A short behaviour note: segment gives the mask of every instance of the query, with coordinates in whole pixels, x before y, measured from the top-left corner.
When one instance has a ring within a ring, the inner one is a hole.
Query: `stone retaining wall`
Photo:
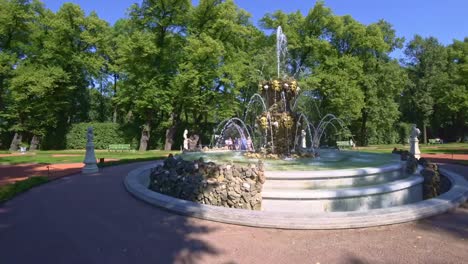
[[[149,188],[154,191],[177,198],[204,204],[234,208],[238,208],[254,210],[260,210],[262,201],[261,193],[263,184],[265,181],[263,163],[254,164],[250,164],[243,166],[231,163],[218,165],[212,162],[204,162],[202,159],[194,161],[187,161],[183,160],[179,157],[175,158],[171,156],[164,161],[164,165],[155,167],[151,172]]]

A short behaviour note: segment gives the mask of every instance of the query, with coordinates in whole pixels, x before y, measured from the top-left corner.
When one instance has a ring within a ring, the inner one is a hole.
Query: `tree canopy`
[[[287,13],[279,11],[263,16],[258,27],[253,25],[250,14],[236,5],[233,0],[200,0],[196,6],[190,0],[144,0],[129,7],[128,16],[110,25],[93,12],[87,15],[78,5],[66,3],[56,13],[49,10],[38,0],[0,0],[0,148],[8,148],[12,138],[35,142],[45,149],[66,147],[66,134],[74,124],[85,122],[116,122],[129,140],[137,144],[141,151],[151,148],[176,149],[180,147],[183,129],[200,134],[203,144],[207,144],[217,124],[226,118],[241,116],[252,95],[257,92],[259,81],[276,79],[275,29],[280,25],[288,39],[288,55],[281,75],[297,78],[302,90],[314,95],[314,107],[303,106],[316,123],[324,113],[332,113],[344,121],[360,145],[405,142],[405,136],[401,131],[410,122],[424,128],[424,139],[435,137],[456,141],[466,139],[468,123],[468,37],[443,46],[435,37],[417,36],[405,43],[389,22],[381,20],[366,25],[349,16],[338,16],[322,2],[317,2],[305,16],[301,12]],[[405,57],[400,61],[392,58],[391,52],[403,48]]]

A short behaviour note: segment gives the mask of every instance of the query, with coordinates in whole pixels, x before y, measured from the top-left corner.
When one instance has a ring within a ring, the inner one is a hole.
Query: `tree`
[[[32,38],[35,33],[34,26],[38,17],[43,11],[42,4],[38,1],[12,0],[1,0],[0,3],[0,122],[0,132],[8,130],[14,133],[14,121],[10,117],[9,108],[13,99],[11,88],[11,80],[15,73],[15,68],[28,56],[28,52]],[[17,149],[19,142],[17,139],[23,137],[16,132],[12,142],[12,149]]]
[[[374,142],[379,141],[398,120],[399,114],[396,100],[405,84],[405,73],[400,70],[398,63],[390,58],[389,53],[401,46],[403,40],[397,37],[391,25],[382,20],[367,26],[360,23],[349,16],[336,16],[319,1],[305,18],[299,12],[286,15],[280,11],[262,18],[262,26],[271,30],[281,25],[288,38],[290,58],[285,68],[289,70],[289,74],[296,76],[299,80],[303,89],[310,90],[314,93],[315,99],[319,101],[323,112],[332,113],[344,120],[351,127],[353,134],[358,135],[360,144],[367,145],[370,139]]]
[[[171,88],[170,83],[176,73],[176,69],[180,56],[179,56],[183,41],[183,36],[186,26],[184,21],[190,8],[189,0],[144,0],[141,5],[132,5],[127,30],[120,40],[118,65],[126,65],[122,72],[123,84],[120,91],[117,95],[116,102],[141,120],[140,152],[146,150],[149,143],[152,128],[155,124],[167,127],[173,122],[174,116],[171,103],[174,92]]]
[[[28,19],[23,27],[28,34],[22,40],[15,64],[8,77],[9,89],[10,100],[3,115],[9,120],[11,131],[25,133],[32,135],[34,144],[38,144],[38,138],[45,137],[45,144],[49,147],[63,147],[65,134],[69,125],[74,122],[87,121],[89,112],[89,88],[98,77],[104,60],[99,56],[103,33],[107,25],[93,13],[89,17],[85,17],[84,13],[78,6],[71,4],[64,4],[56,14],[44,8],[39,2],[22,1],[24,5],[29,5],[30,8],[16,9],[12,11],[28,10]],[[11,1],[17,4],[18,1]]]
[[[450,128],[451,134],[458,142],[464,139],[466,134],[466,129],[468,126],[467,113],[468,115],[468,38],[465,38],[464,41],[455,40],[448,48],[448,65],[447,69],[448,81],[443,87],[439,87],[433,91],[434,95],[433,95],[435,103],[434,108],[438,110],[434,112],[434,118],[432,125],[436,127],[445,127]]]
[[[423,126],[423,131],[424,143],[427,143],[427,131],[426,127],[429,125],[434,112],[435,99],[434,92],[440,89],[444,89],[449,82],[447,72],[448,57],[446,48],[438,42],[436,38],[432,37],[426,38],[416,35],[408,44],[405,50],[405,55],[408,57],[405,63],[410,81],[404,91],[402,101],[402,110],[405,116],[409,121]]]
[[[206,134],[212,133],[213,123],[217,123],[226,118],[232,117],[240,113],[240,103],[247,100],[248,94],[252,89],[256,90],[258,81],[252,74],[256,69],[255,55],[265,36],[249,22],[250,15],[236,6],[233,1],[202,0],[197,7],[192,10],[188,24],[186,42],[183,49],[182,58],[178,67],[178,74],[171,85],[177,95],[173,101],[174,109],[173,113],[183,113],[183,116],[175,116],[179,123],[183,117],[186,124],[193,123],[191,129]],[[166,134],[166,149],[170,149],[176,126],[172,125],[171,130],[172,134]]]

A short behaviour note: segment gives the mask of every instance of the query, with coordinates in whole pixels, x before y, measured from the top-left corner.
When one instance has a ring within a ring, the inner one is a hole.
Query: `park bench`
[[[436,138],[432,139],[428,139],[428,144],[441,144],[444,142],[439,138]]]
[[[353,144],[349,141],[338,141],[336,142],[338,149],[351,148],[353,147]]]
[[[131,148],[130,144],[112,144],[108,146],[108,151],[127,151],[131,150]]]

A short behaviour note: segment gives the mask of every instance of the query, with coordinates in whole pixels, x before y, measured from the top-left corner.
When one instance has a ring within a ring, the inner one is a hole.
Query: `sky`
[[[445,45],[451,44],[453,39],[462,40],[468,36],[468,0],[448,0],[444,1],[436,0],[325,0],[325,5],[331,8],[335,15],[350,15],[358,21],[364,24],[369,24],[383,19],[393,25],[398,37],[405,37],[406,41],[411,40],[416,33],[424,37],[434,36]],[[126,10],[133,3],[141,3],[141,0],[112,0],[108,1],[90,0],[43,0],[47,8],[57,11],[64,2],[72,2],[78,4],[87,12],[96,11],[99,17],[112,24],[117,20],[126,16]],[[316,0],[234,0],[238,6],[252,14],[252,21],[256,26],[258,21],[265,14],[280,10],[286,13],[300,11],[305,15],[315,4]],[[401,51],[394,53],[394,57],[402,57]],[[193,0],[194,4],[199,1]]]

